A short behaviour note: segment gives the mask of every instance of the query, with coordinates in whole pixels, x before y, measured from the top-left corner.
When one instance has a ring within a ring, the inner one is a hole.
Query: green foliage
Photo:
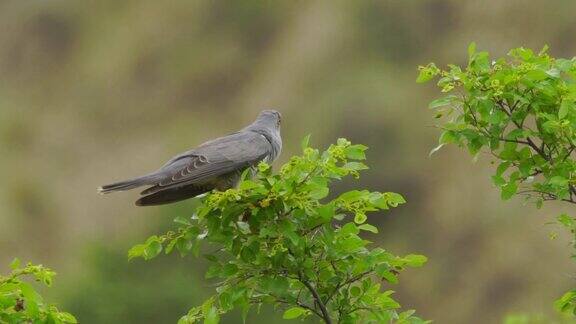
[[[540,208],[545,200],[554,200],[576,204],[576,161],[573,156],[576,146],[576,58],[568,59],[554,58],[547,54],[547,46],[537,53],[529,49],[519,48],[511,50],[507,57],[492,60],[487,52],[477,52],[474,42],[468,48],[468,65],[464,68],[451,64],[444,71],[432,64],[420,67],[419,83],[438,78],[437,86],[447,95],[431,102],[429,107],[437,111],[437,118],[444,118],[440,126],[443,131],[440,136],[439,145],[432,153],[446,144],[453,143],[468,149],[471,154],[477,155],[484,147],[494,156],[498,165],[492,178],[495,185],[500,188],[502,199],[506,200],[520,194]],[[566,313],[573,313],[576,308],[576,292],[570,291],[555,303],[557,308]],[[575,236],[576,220],[568,215],[560,215],[557,220]]]
[[[555,306],[559,311],[563,313],[576,314],[576,290],[570,290],[555,302]]]
[[[437,84],[447,95],[430,103],[430,107],[438,112],[437,116],[447,118],[440,126],[443,130],[438,147],[451,143],[467,147],[471,154],[475,155],[486,147],[499,162],[492,180],[500,188],[502,199],[509,199],[515,195],[520,194],[534,201],[539,207],[545,200],[561,200],[576,204],[576,162],[572,155],[576,146],[576,59],[555,59],[546,53],[547,47],[537,54],[529,49],[519,48],[511,50],[506,58],[492,60],[487,52],[476,52],[475,45],[471,44],[468,51],[470,63],[464,68],[450,64],[446,70],[439,69],[433,64],[420,68],[419,80],[426,81],[435,77],[439,78]]]
[[[421,255],[396,256],[380,248],[369,248],[370,241],[365,238],[379,231],[367,222],[367,213],[395,207],[406,202],[400,194],[358,190],[346,192],[332,199],[328,198],[331,181],[348,176],[359,177],[359,171],[367,168],[361,161],[365,159],[365,146],[352,144],[343,138],[322,153],[309,147],[307,137],[303,143],[303,156],[293,156],[275,175],[266,163],[259,164],[254,179],[242,181],[238,187],[224,192],[214,192],[203,198],[193,218],[178,217],[174,220],[180,227],[163,235],[150,237],[145,243],[137,245],[129,251],[129,257],[153,258],[162,252],[200,255],[201,244],[212,251],[203,255],[212,263],[205,277],[218,279],[216,294],[181,318],[180,323],[194,323],[203,319],[205,323],[218,323],[221,315],[233,309],[241,309],[245,319],[250,310],[268,303],[284,310],[283,319],[302,319],[314,315],[328,323],[427,323],[413,316],[413,311],[399,312],[400,305],[392,297],[393,292],[387,286],[398,282],[398,276],[405,268],[422,266],[427,260]]]
[[[576,289],[572,289],[556,300],[554,305],[556,309],[562,313],[571,315],[572,316],[576,315]],[[576,218],[570,216],[566,214],[562,214],[557,217],[557,223],[568,231],[571,235],[571,244],[573,249],[572,256],[573,259],[576,260]]]
[[[22,277],[27,276],[32,276],[36,281],[44,284],[50,286],[55,272],[41,265],[33,265],[29,263],[23,268],[20,267],[20,261],[16,258],[11,264],[12,272],[6,276],[0,276],[0,323],[49,323],[54,324],[73,323],[77,323],[76,319],[69,313],[60,311],[53,305],[46,304],[41,296],[28,282],[22,281]]]

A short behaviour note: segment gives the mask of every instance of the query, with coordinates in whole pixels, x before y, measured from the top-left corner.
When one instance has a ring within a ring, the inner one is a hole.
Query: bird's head
[[[274,161],[281,151],[282,147],[282,141],[280,133],[281,115],[278,111],[274,110],[263,110],[252,124],[243,129],[245,131],[250,131],[258,133],[265,137],[269,141],[271,145],[270,161]]]
[[[281,123],[281,115],[279,111],[273,110],[262,110],[253,125],[255,125],[272,130],[279,130]]]

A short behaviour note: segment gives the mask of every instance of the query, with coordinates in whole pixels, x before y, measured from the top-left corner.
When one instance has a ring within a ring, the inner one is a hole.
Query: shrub
[[[388,286],[398,282],[398,275],[408,267],[419,267],[427,260],[423,255],[396,256],[381,248],[371,248],[366,236],[378,233],[378,228],[367,223],[367,213],[395,207],[405,202],[401,195],[389,192],[382,193],[365,190],[353,190],[328,199],[331,181],[348,176],[359,177],[359,171],[368,168],[361,161],[365,159],[366,146],[353,144],[342,138],[324,152],[308,147],[308,138],[303,141],[303,155],[292,157],[275,175],[268,164],[260,163],[254,178],[249,180],[244,177],[238,188],[220,192],[215,191],[203,198],[193,218],[176,217],[178,228],[163,235],[150,237],[145,243],[134,246],[129,252],[129,257],[154,258],[162,252],[200,255],[201,244],[211,251],[202,255],[212,263],[206,274],[206,278],[218,278],[216,293],[200,306],[192,308],[179,323],[193,323],[202,319],[207,323],[218,323],[221,315],[235,308],[240,309],[245,319],[250,310],[268,304],[284,310],[283,319],[291,319],[315,316],[327,323],[426,323],[413,315],[413,311],[398,312],[400,305],[393,298]]]
[[[6,276],[0,276],[0,323],[50,323],[54,324],[77,323],[73,315],[66,312],[59,311],[55,305],[46,304],[40,294],[36,292],[32,285],[21,279],[26,276],[31,276],[38,282],[50,286],[55,272],[41,265],[33,265],[29,263],[23,268],[20,267],[20,261],[16,258],[11,264],[12,272]]]
[[[436,117],[443,121],[438,125],[443,131],[440,136],[439,144],[431,153],[435,152],[444,145],[451,143],[467,148],[472,155],[477,156],[482,149],[487,149],[498,163],[491,180],[501,190],[501,198],[505,200],[520,195],[540,208],[545,201],[554,200],[576,205],[576,161],[574,157],[576,146],[576,58],[566,59],[550,57],[546,47],[537,53],[529,49],[517,48],[510,51],[507,57],[492,60],[487,52],[477,52],[473,42],[468,49],[469,63],[465,68],[450,64],[446,70],[440,69],[433,63],[421,67],[417,82],[425,82],[438,78],[437,86],[447,95],[431,102],[429,107],[437,112]],[[556,306],[563,312],[576,313],[576,290],[572,290],[557,301]],[[565,213],[557,217],[557,222],[572,233],[574,240],[572,246],[576,248],[576,218]]]

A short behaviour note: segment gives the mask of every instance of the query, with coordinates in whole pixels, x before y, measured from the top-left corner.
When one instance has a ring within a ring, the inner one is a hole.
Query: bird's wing
[[[271,146],[268,140],[260,134],[252,132],[240,132],[205,143],[195,149],[182,154],[172,159],[157,172],[163,175],[156,185],[153,191],[157,191],[180,186],[185,184],[200,183],[215,177],[229,173],[233,171],[240,170],[255,164],[270,155],[271,150]]]

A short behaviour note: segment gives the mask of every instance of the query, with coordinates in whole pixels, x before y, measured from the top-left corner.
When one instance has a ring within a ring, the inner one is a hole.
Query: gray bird
[[[136,205],[145,206],[166,204],[192,198],[215,189],[222,191],[236,186],[243,171],[257,165],[261,160],[270,163],[276,159],[281,152],[282,142],[280,134],[281,114],[274,110],[263,110],[252,124],[235,133],[206,142],[196,148],[175,156],[158,170],[150,174],[140,177],[103,186],[97,189],[101,193],[109,193],[115,191],[122,191],[144,186],[151,186],[140,193],[143,197],[136,201]]]

